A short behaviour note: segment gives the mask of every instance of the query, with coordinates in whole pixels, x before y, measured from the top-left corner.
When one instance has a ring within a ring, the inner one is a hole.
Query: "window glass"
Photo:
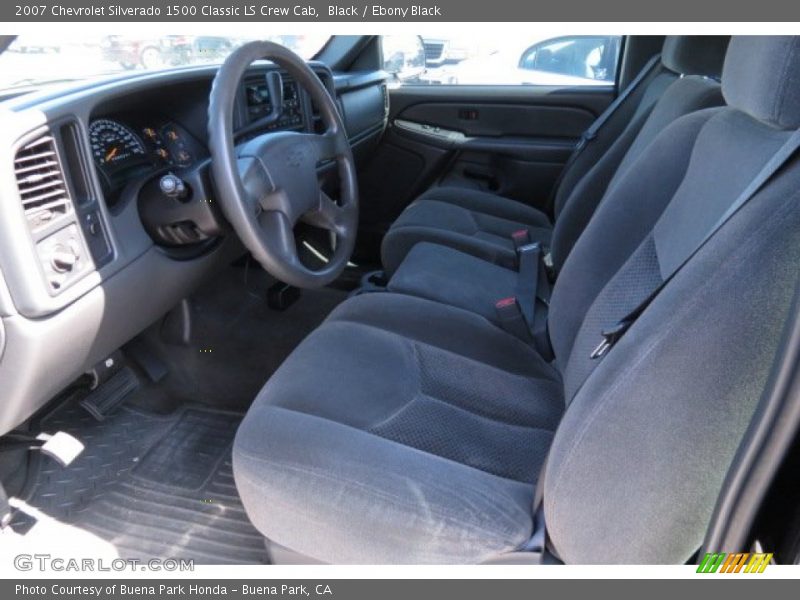
[[[240,37],[173,35],[156,36],[126,35],[78,36],[72,35],[33,34],[19,36],[0,56],[0,89],[39,85],[85,79],[136,70],[156,70],[207,64],[219,64],[235,49],[251,39]],[[258,39],[270,39],[287,46],[305,58],[313,56],[328,39],[329,35],[286,35],[282,36],[266,36]]]
[[[421,37],[416,35],[388,35],[382,37],[383,69],[393,75],[396,81],[405,83],[420,82],[420,77],[426,72],[426,58],[425,49]]]
[[[420,37],[424,54],[424,70],[406,78],[396,77],[406,85],[533,85],[606,86],[614,84],[621,43],[621,36],[576,36],[544,37],[510,40],[498,35],[477,39],[473,37]],[[386,59],[388,42],[384,40],[384,58]]]

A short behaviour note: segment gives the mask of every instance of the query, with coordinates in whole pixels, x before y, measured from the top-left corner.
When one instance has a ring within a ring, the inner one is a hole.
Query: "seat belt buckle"
[[[521,307],[517,298],[512,296],[498,300],[495,304],[495,308],[498,321],[502,328],[509,333],[525,341],[530,341],[531,337],[530,329],[523,313]]]
[[[631,325],[631,322],[623,320],[618,322],[612,327],[601,332],[602,340],[590,355],[590,359],[599,359],[606,355],[610,350],[625,333]]]
[[[525,229],[522,229],[512,232],[511,237],[515,250],[519,251],[523,247],[531,243],[531,238],[529,230]]]
[[[516,248],[517,256],[517,269],[522,277],[529,277],[536,278],[541,258],[542,248],[540,242],[529,242]]]

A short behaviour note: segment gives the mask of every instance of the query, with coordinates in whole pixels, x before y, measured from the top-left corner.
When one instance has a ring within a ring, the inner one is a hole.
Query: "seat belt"
[[[568,171],[574,164],[581,153],[590,142],[596,138],[599,131],[617,110],[631,95],[660,62],[661,54],[656,54],[649,60],[638,74],[630,83],[582,134],[556,180],[551,191],[549,202],[552,207],[557,191]]]
[[[668,275],[631,311],[610,327],[601,332],[602,340],[590,355],[590,359],[599,359],[606,355],[611,348],[619,341],[638,318],[677,274],[701,249],[733,215],[737,213],[796,153],[800,147],[800,129],[795,131],[774,155],[767,162],[736,199],[711,228],[702,239]]]
[[[523,315],[528,325],[535,349],[548,362],[554,358],[547,328],[547,317],[551,292],[551,286],[544,260],[546,251],[540,243],[531,243],[518,248],[519,262],[519,267],[515,294],[519,301]]]
[[[544,250],[539,242],[531,242],[528,230],[522,230],[512,234],[518,257],[518,275],[513,297],[504,298],[495,303],[495,308],[500,325],[507,331],[526,342],[532,341],[535,348],[547,362],[553,359],[553,354],[547,329],[547,316],[551,287],[544,261]]]

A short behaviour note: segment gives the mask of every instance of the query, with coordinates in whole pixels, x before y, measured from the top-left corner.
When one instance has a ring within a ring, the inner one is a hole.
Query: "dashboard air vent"
[[[57,152],[54,138],[50,134],[46,134],[28,143],[17,152],[14,163],[15,174],[24,212],[31,230],[35,232],[55,220],[72,212],[72,204],[64,178],[63,169]]]

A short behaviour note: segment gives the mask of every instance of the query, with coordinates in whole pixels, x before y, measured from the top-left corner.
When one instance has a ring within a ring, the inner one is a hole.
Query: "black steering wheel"
[[[303,59],[286,47],[267,41],[256,41],[244,45],[233,52],[221,66],[214,80],[210,96],[208,129],[214,186],[223,212],[246,247],[270,274],[291,285],[308,288],[324,286],[333,281],[345,268],[354,248],[358,218],[358,198],[354,161],[343,123],[333,99],[320,80]],[[259,59],[267,59],[282,67],[311,97],[318,109],[326,129],[322,135],[285,131],[262,134],[240,145],[234,143],[233,117],[241,80],[250,64]],[[322,268],[314,270],[303,264],[298,255],[293,227],[300,221],[328,230],[335,235],[335,249],[332,256]],[[340,182],[340,202],[333,201],[321,188],[318,177],[318,164],[332,160],[337,162]]]

